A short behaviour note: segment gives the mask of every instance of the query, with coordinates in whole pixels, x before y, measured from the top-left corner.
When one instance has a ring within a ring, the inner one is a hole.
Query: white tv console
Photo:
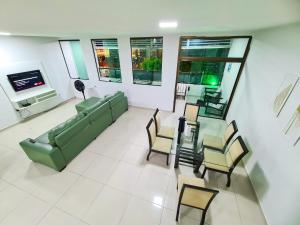
[[[50,109],[54,107],[60,103],[61,99],[59,95],[56,91],[55,89],[49,88],[45,88],[43,89],[28,93],[12,98],[11,99],[12,104],[22,119],[23,119]]]

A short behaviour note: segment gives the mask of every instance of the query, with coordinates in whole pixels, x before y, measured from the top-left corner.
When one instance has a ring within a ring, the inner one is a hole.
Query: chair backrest
[[[237,132],[238,130],[235,120],[233,120],[227,127],[225,130],[224,134],[225,146],[226,147],[233,137]]]
[[[183,83],[177,83],[177,92],[184,93],[186,92],[187,88],[187,84]]]
[[[153,119],[151,118],[146,127],[147,132],[148,136],[149,144],[150,148],[152,147],[154,143],[156,138],[156,134],[155,125]]]
[[[185,117],[187,121],[191,121],[196,122],[198,117],[200,106],[197,104],[187,103],[185,104],[184,117]]]
[[[180,195],[181,200],[181,204],[187,205],[205,210],[207,210],[210,204],[215,197],[219,192],[219,191],[203,187],[196,186],[187,184],[183,184],[180,190],[181,190]]]
[[[241,159],[249,152],[241,136],[238,136],[232,143],[225,154],[226,160],[228,167],[232,171]]]
[[[160,129],[161,125],[160,113],[158,107],[153,115],[154,120],[155,124],[155,125],[156,135]]]

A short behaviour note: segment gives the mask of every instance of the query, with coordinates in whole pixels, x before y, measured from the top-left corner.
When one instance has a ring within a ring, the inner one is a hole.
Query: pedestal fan
[[[79,92],[83,92],[82,93],[85,101],[85,98],[86,100],[84,92],[85,88],[85,86],[83,82],[79,80],[76,80],[74,83],[74,85],[77,91],[78,90]]]

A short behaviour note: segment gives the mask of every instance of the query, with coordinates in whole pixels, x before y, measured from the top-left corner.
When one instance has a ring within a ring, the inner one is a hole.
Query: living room
[[[266,3],[256,1],[242,4],[236,0],[229,3],[203,2],[151,2],[133,0],[126,3],[96,1],[53,3],[30,1],[26,3],[4,2],[1,7],[0,48],[0,224],[119,224],[126,225],[155,224],[159,225],[184,224],[284,224],[295,225],[299,223],[297,196],[300,183],[298,176],[299,139],[300,91],[299,71],[300,3],[293,1]],[[225,10],[217,18],[212,12],[221,5]],[[104,5],[117,11],[103,10]],[[206,10],[201,14],[198,9],[204,6]],[[283,187],[288,187],[287,194],[283,194]],[[153,3],[162,6],[154,10]]]

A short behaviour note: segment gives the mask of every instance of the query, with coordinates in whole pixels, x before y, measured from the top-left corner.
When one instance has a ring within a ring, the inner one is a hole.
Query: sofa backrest
[[[115,94],[111,95],[106,95],[104,98],[105,101],[108,101],[117,96],[124,96],[124,92],[120,91],[117,91]]]
[[[110,100],[110,103],[112,107],[113,105],[118,103],[124,99],[124,93],[122,92],[117,92],[115,95],[114,94]]]
[[[124,113],[128,108],[128,103],[127,98],[124,94],[124,93],[120,91],[118,92],[110,98],[109,102],[112,114],[113,121],[117,121],[115,120]]]
[[[93,122],[97,120],[102,117],[103,117],[104,113],[105,115],[109,115],[111,118],[111,110],[108,102],[106,102],[99,107],[89,113],[88,115],[90,119],[90,122]]]
[[[89,118],[88,116],[84,116],[81,120],[75,122],[71,125],[68,127],[62,132],[56,136],[55,137],[55,141],[56,145],[63,149],[63,148],[68,142],[72,141],[72,137],[76,136],[77,135],[84,130],[85,130],[85,128],[89,126]]]
[[[72,117],[68,120],[52,129],[48,132],[48,134],[49,144],[54,145],[56,145],[55,137],[57,136],[65,130],[72,126],[74,124],[83,119],[86,116],[82,113],[80,113]]]

